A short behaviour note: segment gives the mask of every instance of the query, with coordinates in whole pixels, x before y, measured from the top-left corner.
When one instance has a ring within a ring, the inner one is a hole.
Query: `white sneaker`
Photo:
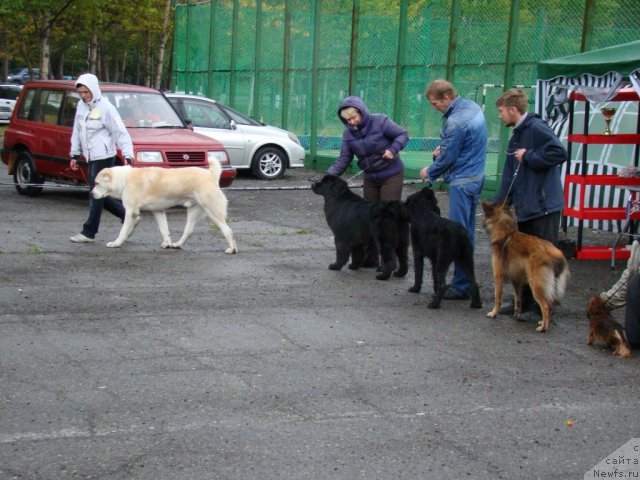
[[[87,237],[81,233],[80,233],[70,237],[70,241],[76,243],[95,243],[95,239]]]

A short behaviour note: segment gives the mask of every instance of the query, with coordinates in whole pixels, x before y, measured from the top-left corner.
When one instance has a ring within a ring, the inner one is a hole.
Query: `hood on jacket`
[[[75,84],[77,89],[81,84],[88,88],[91,92],[93,96],[91,103],[94,104],[101,99],[101,92],[98,79],[94,74],[87,73],[79,76]]]
[[[346,127],[353,129],[343,117],[339,114],[344,108],[354,107],[360,111],[362,117],[362,121],[359,128],[365,127],[368,123],[370,116],[370,114],[365,104],[361,98],[356,96],[349,96],[342,101],[337,113],[340,120]]]

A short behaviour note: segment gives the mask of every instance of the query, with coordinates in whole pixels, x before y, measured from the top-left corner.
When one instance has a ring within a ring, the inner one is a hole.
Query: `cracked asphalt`
[[[615,358],[600,346],[587,346],[588,325],[584,310],[588,297],[611,286],[619,274],[605,261],[570,261],[572,274],[566,298],[556,311],[548,334],[536,333],[535,324],[518,322],[508,317],[486,318],[492,299],[489,246],[484,231],[477,234],[476,264],[484,308],[471,310],[467,302],[444,301],[441,310],[426,309],[432,281],[428,272],[422,294],[409,294],[414,269],[405,278],[376,281],[372,270],[334,272],[327,269],[334,256],[333,241],[322,212],[322,198],[307,190],[228,190],[229,223],[236,236],[240,253],[226,256],[224,237],[204,220],[182,250],[161,250],[161,238],[152,215],[145,215],[131,238],[119,250],[104,247],[120,230],[115,218],[106,213],[95,245],[74,245],[67,239],[78,231],[88,211],[85,190],[47,188],[40,197],[18,196],[3,164],[0,176],[0,479],[223,479],[227,480],[314,479],[581,479],[587,470],[639,433],[639,358]],[[266,184],[241,174],[232,187],[307,186],[311,170],[290,171],[284,179]],[[178,208],[168,213],[172,236],[177,239],[185,222],[184,212]],[[589,241],[611,242],[611,234],[587,232]],[[446,211],[446,193],[437,194]]]

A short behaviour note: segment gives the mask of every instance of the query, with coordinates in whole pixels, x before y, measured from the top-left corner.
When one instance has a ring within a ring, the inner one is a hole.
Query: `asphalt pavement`
[[[598,345],[587,346],[586,299],[610,286],[620,273],[604,261],[570,261],[572,274],[566,299],[556,310],[548,333],[536,333],[534,323],[518,322],[507,316],[487,319],[492,297],[489,245],[484,231],[477,234],[476,264],[484,307],[470,310],[468,302],[444,301],[440,310],[426,309],[432,281],[427,268],[423,293],[412,295],[413,268],[406,278],[378,282],[372,269],[334,272],[327,268],[334,258],[333,241],[322,212],[322,198],[306,189],[311,170],[298,170],[275,182],[260,182],[242,174],[228,191],[229,223],[237,238],[239,254],[226,255],[224,237],[205,220],[182,250],[161,250],[161,236],[151,215],[145,214],[133,235],[120,249],[109,249],[104,244],[117,236],[120,224],[106,212],[95,244],[76,245],[68,238],[79,231],[88,211],[85,189],[48,187],[39,197],[18,196],[2,164],[0,176],[0,479],[214,479],[219,480],[345,479],[582,479],[585,472],[639,433],[639,358],[620,359]],[[177,208],[168,215],[173,238],[178,239],[186,216]],[[591,233],[591,238],[609,241],[610,234]],[[437,194],[446,211],[447,195]]]

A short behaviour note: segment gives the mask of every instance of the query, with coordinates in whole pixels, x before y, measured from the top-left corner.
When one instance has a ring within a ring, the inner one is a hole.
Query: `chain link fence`
[[[201,2],[182,0],[175,3],[175,30],[172,90],[211,97],[257,119],[295,132],[313,154],[339,149],[343,126],[335,113],[342,99],[350,94],[362,97],[372,112],[384,112],[409,131],[411,139],[407,149],[409,168],[413,157],[422,164],[437,143],[442,114],[433,110],[424,97],[425,86],[432,80],[449,76],[462,96],[472,99],[484,107],[490,134],[487,175],[496,174],[498,146],[501,128],[494,102],[502,92],[509,46],[508,39],[513,37],[512,84],[528,88],[533,106],[537,61],[579,53],[583,37],[589,50],[640,39],[640,3],[635,0],[605,0],[594,2],[591,18],[584,11],[592,3],[585,0],[513,1],[520,6],[516,16],[511,14],[511,2],[466,0],[352,0],[220,0]],[[583,35],[585,17],[592,20],[591,34]]]

